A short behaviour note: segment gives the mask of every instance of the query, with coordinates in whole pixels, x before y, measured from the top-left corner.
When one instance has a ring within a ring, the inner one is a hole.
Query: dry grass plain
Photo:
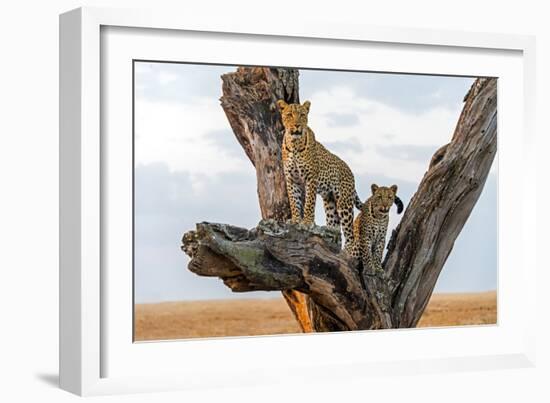
[[[153,304],[138,304],[135,308],[135,341],[179,339],[205,337],[264,335],[299,333],[300,330],[282,297],[273,299],[223,300],[157,303]],[[497,318],[496,291],[482,293],[462,294],[437,294],[433,295],[424,314],[419,323],[419,327],[431,327],[469,325],[494,324]]]

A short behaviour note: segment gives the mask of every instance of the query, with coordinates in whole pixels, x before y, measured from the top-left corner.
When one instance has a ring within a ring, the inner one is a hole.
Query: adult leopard
[[[353,231],[354,205],[361,210],[362,204],[356,192],[354,177],[348,165],[340,158],[326,149],[323,145],[316,141],[314,133],[308,125],[308,116],[311,104],[308,100],[301,104],[288,104],[283,99],[276,102],[280,109],[284,131],[282,150],[283,165],[292,218],[292,222],[310,225],[314,223],[316,197],[317,193],[323,198],[327,226],[342,228],[344,235],[346,249],[353,245]]]

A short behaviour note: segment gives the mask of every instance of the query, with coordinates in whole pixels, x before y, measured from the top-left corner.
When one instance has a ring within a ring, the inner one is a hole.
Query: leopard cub
[[[351,251],[351,255],[361,260],[363,267],[363,273],[367,273],[372,274],[383,271],[382,266],[382,258],[389,219],[389,212],[391,207],[395,202],[398,214],[401,214],[403,207],[403,203],[396,194],[398,188],[396,184],[389,187],[384,187],[372,184],[371,188],[372,192],[371,196],[363,205],[359,214],[355,219],[353,228],[355,241]]]

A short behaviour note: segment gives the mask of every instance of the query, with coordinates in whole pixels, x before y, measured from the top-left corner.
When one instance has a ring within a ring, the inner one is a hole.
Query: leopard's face
[[[371,187],[372,192],[371,201],[371,208],[374,214],[378,217],[383,217],[388,215],[390,210],[396,199],[397,187],[398,186],[394,185],[387,187],[379,186],[374,183]]]
[[[293,142],[302,140],[305,136],[308,122],[308,115],[310,107],[310,101],[305,101],[302,105],[298,104],[288,104],[283,100],[279,100],[277,103],[280,109],[283,125],[285,130],[285,134],[289,136]]]

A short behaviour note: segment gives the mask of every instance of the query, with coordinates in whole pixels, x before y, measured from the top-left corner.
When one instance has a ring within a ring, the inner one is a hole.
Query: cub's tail
[[[356,191],[355,190],[354,199],[354,204],[358,210],[361,210],[363,206],[363,204],[358,196]]]
[[[395,196],[394,201],[394,202],[397,207],[397,213],[400,214],[402,213],[404,207],[403,203],[399,197]]]

